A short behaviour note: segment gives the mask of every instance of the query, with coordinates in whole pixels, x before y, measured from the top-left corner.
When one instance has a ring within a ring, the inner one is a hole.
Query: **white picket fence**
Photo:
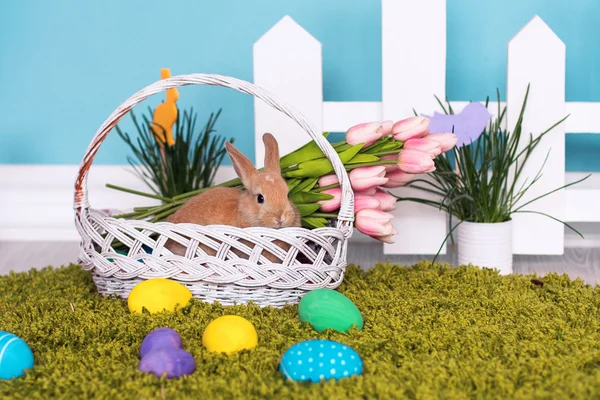
[[[433,95],[445,98],[446,56],[446,0],[382,0],[382,102],[323,102],[322,45],[289,16],[284,17],[254,44],[254,81],[293,105],[324,131],[343,132],[356,123],[378,120],[397,120],[413,115],[413,108],[429,115],[440,110]],[[565,133],[600,133],[600,103],[574,103],[565,101],[565,45],[539,17],[535,17],[508,42],[507,89],[507,124],[514,127],[527,85],[531,84],[530,99],[524,121],[524,131],[538,134],[569,113],[568,120],[545,137],[534,154],[523,176],[535,175],[548,151],[552,149],[543,177],[531,190],[526,201],[574,179],[578,174],[565,174]],[[430,207],[404,202],[399,204],[394,222],[399,233],[396,243],[383,245],[385,254],[435,254],[447,233],[447,218],[445,214]],[[565,232],[562,224],[538,215],[522,214],[514,217],[514,254],[563,254]],[[570,222],[600,222],[600,186],[594,186],[594,182],[556,193],[535,203],[533,209]],[[257,164],[262,164],[263,149],[260,139],[263,132],[272,132],[280,141],[283,154],[307,142],[309,138],[294,123],[260,102],[255,101],[255,135]],[[421,192],[403,188],[398,193],[423,196]],[[452,104],[460,110],[468,102],[460,101]],[[497,104],[492,104],[489,111],[493,114]]]

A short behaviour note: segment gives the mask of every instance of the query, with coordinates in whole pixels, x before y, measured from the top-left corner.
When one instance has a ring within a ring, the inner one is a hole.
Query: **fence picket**
[[[254,83],[272,92],[300,112],[319,129],[322,129],[322,111],[323,105],[322,86],[322,67],[321,44],[289,16],[285,16],[259,39],[254,45]],[[311,138],[296,123],[278,111],[255,99],[255,163],[257,167],[263,167],[264,159],[264,147],[261,136],[266,132],[272,133],[278,139],[281,155],[287,154],[308,142]]]
[[[508,43],[507,96],[507,125],[511,132],[519,116],[527,85],[531,85],[527,107],[523,121],[523,140],[529,140],[529,132],[535,137],[565,116],[565,45],[544,22],[540,17],[536,16]],[[544,168],[542,177],[528,192],[519,205],[549,191],[561,186],[565,183],[565,125],[561,124],[545,135],[525,166],[518,187],[523,183],[526,177],[530,182],[541,168],[547,155],[549,156]],[[514,214],[513,253],[518,254],[564,254],[564,229],[563,225],[544,216],[532,214]],[[544,212],[564,221],[566,213],[566,191],[559,191],[528,206],[524,209]]]
[[[397,120],[414,115],[413,109],[420,113],[431,115],[438,108],[434,95],[445,99],[446,54],[446,0],[401,1],[393,0],[382,0],[382,116],[384,120]],[[393,223],[398,233],[394,244],[384,244],[384,254],[436,254],[446,235],[446,214],[431,207],[411,202],[401,202],[393,213],[395,217]],[[421,192],[414,189],[401,188],[393,191],[399,195],[409,197],[428,197]],[[446,253],[445,246],[441,252]]]

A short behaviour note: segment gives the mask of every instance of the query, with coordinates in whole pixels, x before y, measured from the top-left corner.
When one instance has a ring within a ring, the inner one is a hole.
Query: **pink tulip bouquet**
[[[356,221],[355,226],[361,232],[383,242],[392,243],[396,232],[391,223],[394,216],[388,212],[396,208],[397,198],[388,193],[386,189],[404,186],[411,182],[417,175],[435,171],[434,159],[454,147],[458,139],[453,133],[429,134],[429,118],[418,116],[395,122],[391,121],[362,123],[347,130],[345,141],[334,144],[334,148],[339,151],[348,148],[359,148],[357,154],[344,164],[349,172],[349,176],[355,199],[354,206]],[[336,174],[326,174],[318,179],[314,192],[330,195],[329,199],[319,200],[319,212],[307,217],[309,224],[319,227],[327,223],[327,219],[336,217],[335,211],[339,209],[341,202],[341,194]]]
[[[388,193],[387,189],[405,186],[418,175],[435,171],[434,159],[454,147],[458,141],[453,133],[429,133],[429,117],[415,116],[395,122],[391,121],[362,123],[351,128],[346,132],[346,140],[332,144],[348,173],[355,198],[355,226],[361,232],[383,242],[391,243],[396,232],[391,223],[393,216],[389,212],[395,209],[397,198]],[[288,184],[289,196],[301,213],[303,227],[310,229],[326,227],[336,218],[341,202],[341,190],[332,165],[313,140],[305,145],[280,159],[281,172]],[[118,216],[138,219],[147,218],[152,222],[163,221],[189,198],[207,189],[203,188],[167,199],[122,188],[108,184],[111,188],[161,200],[163,204],[159,206],[134,208],[134,212]],[[241,186],[240,179],[233,179],[218,186],[235,187]]]

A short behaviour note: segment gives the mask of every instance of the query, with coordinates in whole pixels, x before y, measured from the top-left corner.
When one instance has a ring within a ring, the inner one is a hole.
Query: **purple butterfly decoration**
[[[492,116],[483,104],[476,102],[472,102],[467,105],[460,113],[452,115],[448,115],[435,112],[432,117],[422,115],[431,119],[429,127],[430,133],[442,133],[453,132],[457,137],[457,147],[468,145],[475,141],[483,132],[488,122]]]

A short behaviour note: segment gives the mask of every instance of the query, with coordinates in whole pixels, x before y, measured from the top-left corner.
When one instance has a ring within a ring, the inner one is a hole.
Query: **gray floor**
[[[62,266],[77,261],[78,244],[74,242],[0,242],[0,275],[5,274],[12,270],[19,272],[35,268],[39,269],[48,266]],[[527,273],[536,272],[541,275],[551,272],[566,273],[573,278],[582,278],[586,283],[595,284],[600,283],[600,249],[590,248],[568,248],[563,256],[515,256],[514,269],[515,273]],[[431,260],[433,256],[400,256],[383,254],[381,245],[369,243],[355,243],[350,245],[348,256],[348,261],[358,265],[365,269],[372,268],[377,261],[389,261],[404,265],[410,265],[422,259]],[[457,256],[454,253],[440,257],[440,261],[454,264]]]
[[[66,265],[77,260],[78,246],[78,242],[8,242],[0,241],[0,275],[5,274],[13,270],[16,272],[26,271],[32,268],[40,269],[49,266],[59,266]]]
[[[526,256],[518,255],[514,256],[513,269],[515,273],[523,274],[536,273],[542,276],[548,273],[568,274],[572,279],[579,278],[592,285],[600,283],[600,249],[594,248],[567,248],[563,256]],[[349,251],[349,262],[359,265],[365,270],[373,266],[373,260],[389,261],[393,263],[404,265],[411,265],[421,260],[432,260],[434,256],[428,255],[418,256],[384,255],[379,247],[368,244],[355,244]],[[439,261],[456,265],[457,257],[456,252],[438,257]]]

